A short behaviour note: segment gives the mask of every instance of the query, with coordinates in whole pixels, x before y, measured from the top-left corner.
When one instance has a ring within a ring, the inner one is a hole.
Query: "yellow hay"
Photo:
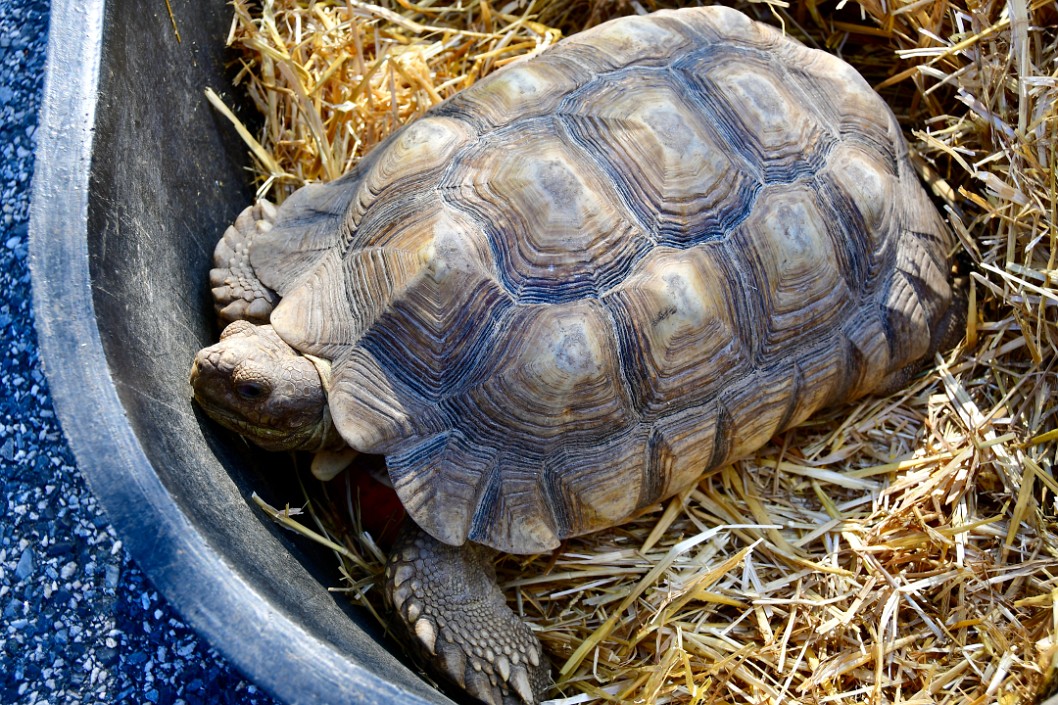
[[[852,62],[886,97],[905,127],[919,170],[943,205],[959,243],[957,254],[970,294],[967,340],[900,395],[862,400],[779,436],[753,458],[709,473],[695,487],[625,526],[567,542],[553,555],[504,558],[499,574],[515,606],[536,629],[557,669],[556,703],[1029,703],[1053,694],[1058,578],[1054,465],[1058,426],[1056,351],[1058,344],[1058,183],[1058,15],[1053,0],[862,0],[836,3],[794,2],[738,6]],[[302,182],[335,178],[400,125],[505,63],[542,50],[565,35],[618,14],[657,9],[658,3],[623,0],[397,1],[377,5],[351,0],[236,0],[230,42],[240,58],[237,80],[264,116],[256,141],[247,135],[263,193],[279,199]],[[310,490],[319,523],[313,532],[336,544],[351,597],[377,610],[376,578],[383,558],[372,537],[339,516],[356,516],[355,499],[334,486]],[[283,524],[298,526],[289,512],[270,511]]]

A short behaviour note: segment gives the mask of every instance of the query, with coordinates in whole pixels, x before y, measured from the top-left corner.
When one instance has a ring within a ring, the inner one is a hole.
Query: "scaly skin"
[[[195,399],[214,420],[268,450],[304,450],[313,452],[342,449],[346,445],[332,424],[319,371],[309,359],[299,354],[283,342],[270,326],[257,326],[245,321],[236,321],[225,329],[218,343],[200,351],[193,362],[190,379]]]
[[[249,259],[249,251],[255,236],[272,228],[276,215],[276,208],[269,202],[263,199],[239,214],[234,224],[226,229],[214,252],[214,267],[210,272],[210,283],[218,318],[224,325],[241,319],[256,324],[265,324],[278,301],[277,295],[261,283],[254,272]]]
[[[409,521],[394,546],[387,566],[385,594],[408,638],[425,661],[444,676],[484,702],[493,705],[531,705],[540,699],[550,684],[549,668],[539,640],[507,604],[497,584],[493,564],[495,552],[485,547],[469,543],[456,547],[438,542]]]

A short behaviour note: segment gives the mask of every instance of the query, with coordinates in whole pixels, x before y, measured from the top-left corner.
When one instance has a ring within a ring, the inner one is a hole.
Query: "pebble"
[[[29,192],[37,135],[36,122],[42,88],[49,5],[48,0],[0,0],[0,490],[0,698],[2,705],[146,703],[161,705],[272,705],[275,701],[252,685],[183,623],[128,557],[80,475],[55,418],[41,366],[33,326],[28,259]]]
[[[31,549],[25,548],[22,552],[14,572],[16,580],[25,581],[32,575],[34,568],[33,553]]]

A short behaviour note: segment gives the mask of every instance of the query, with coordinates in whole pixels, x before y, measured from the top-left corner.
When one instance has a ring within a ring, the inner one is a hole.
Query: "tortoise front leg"
[[[210,282],[216,311],[222,326],[237,320],[247,320],[257,325],[267,324],[271,313],[278,301],[278,296],[260,282],[250,262],[249,249],[256,235],[271,229],[276,218],[276,208],[268,201],[262,200],[242,211],[233,224],[227,228],[215,248],[213,257],[214,265],[210,272]]]
[[[447,545],[426,534],[409,520],[397,540],[386,568],[386,595],[396,614],[396,619],[428,665],[484,702],[496,705],[535,705],[550,684],[550,672],[539,640],[508,606],[497,584],[493,563],[495,551],[469,543],[459,547]]]

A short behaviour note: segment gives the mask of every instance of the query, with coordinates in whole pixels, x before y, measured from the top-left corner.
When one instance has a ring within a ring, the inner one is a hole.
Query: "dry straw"
[[[916,164],[947,212],[970,294],[967,340],[902,393],[841,408],[777,437],[754,458],[709,473],[691,490],[622,527],[569,542],[552,555],[505,558],[500,578],[556,663],[556,702],[745,703],[1025,703],[1047,698],[1058,613],[1058,544],[1055,527],[1058,310],[1058,184],[1058,14],[1053,0],[862,0],[835,5],[808,1],[739,6],[813,45],[840,54],[863,72],[897,111],[916,154]],[[334,179],[389,132],[490,71],[553,44],[559,37],[615,15],[656,9],[653,3],[627,0],[395,1],[375,5],[355,0],[236,0],[230,40],[240,63],[237,81],[265,116],[256,138],[243,128],[264,193],[278,199],[305,181]],[[378,609],[376,578],[384,556],[372,537],[341,515],[358,517],[353,494],[342,483],[311,492],[315,532],[335,544],[352,597]]]

